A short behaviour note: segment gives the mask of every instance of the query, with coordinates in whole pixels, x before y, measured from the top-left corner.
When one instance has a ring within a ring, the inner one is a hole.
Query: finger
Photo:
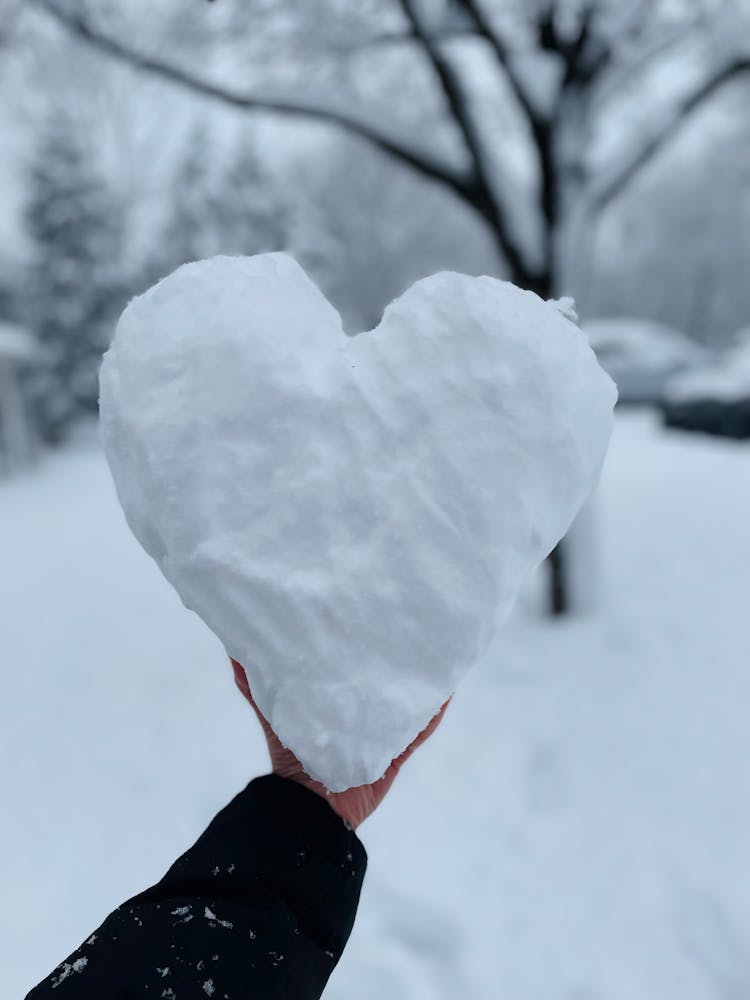
[[[420,746],[432,735],[439,725],[442,720],[453,695],[451,695],[436,714],[426,726],[396,760],[401,764]]]
[[[250,692],[249,685],[246,674],[243,667],[237,661],[230,657],[230,661],[233,668],[235,682],[237,686],[241,691],[245,697],[251,700],[252,697]]]
[[[271,737],[276,738],[274,731],[256,703],[249,686],[246,673],[242,665],[230,657],[234,672],[235,682],[238,687],[252,707],[256,714],[267,739]]]

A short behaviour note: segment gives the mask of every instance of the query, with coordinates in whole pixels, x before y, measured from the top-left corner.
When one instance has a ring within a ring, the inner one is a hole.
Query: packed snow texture
[[[556,306],[500,280],[444,273],[419,281],[387,308],[378,329],[351,338],[344,333],[337,313],[291,256],[274,254],[248,258],[221,257],[185,266],[128,305],[101,371],[102,434],[119,497],[132,530],[188,606],[198,613],[247,671],[257,703],[285,745],[293,749],[309,773],[334,791],[375,780],[420,731],[483,652],[527,576],[563,535],[598,478],[610,434],[615,391],[578,328]]]

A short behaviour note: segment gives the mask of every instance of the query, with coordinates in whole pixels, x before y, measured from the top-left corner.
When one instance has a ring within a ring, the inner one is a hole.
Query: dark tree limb
[[[204,79],[182,68],[147,54],[102,32],[82,17],[58,6],[51,0],[26,0],[32,5],[52,17],[70,34],[120,62],[199,94],[245,110],[257,110],[304,117],[338,126],[358,135],[427,178],[441,182],[474,206],[475,192],[470,173],[456,167],[449,159],[410,141],[396,130],[377,120],[365,111],[329,101],[271,92],[242,93]]]
[[[712,73],[695,89],[684,96],[671,117],[666,123],[654,126],[651,134],[635,153],[626,160],[623,167],[592,193],[590,200],[590,210],[596,213],[600,212],[619,195],[632,180],[656,155],[673,137],[676,131],[683,125],[687,118],[718,90],[743,73],[750,71],[750,56],[739,56],[720,67]]]
[[[678,46],[680,42],[691,36],[700,25],[698,21],[689,21],[662,35],[643,47],[639,52],[624,65],[619,65],[613,61],[612,71],[604,77],[595,98],[598,105],[606,102],[609,97],[624,90],[631,80],[642,76],[659,57]]]
[[[565,541],[561,539],[547,558],[549,569],[549,609],[553,616],[560,616],[568,613],[570,604],[569,588],[566,574]]]
[[[572,42],[561,49],[565,62],[565,74],[563,80],[563,88],[578,87],[589,83],[601,72],[611,59],[611,48],[596,33],[594,29],[597,10],[596,0],[590,0],[583,9],[577,33]]]
[[[482,0],[458,0],[475,24],[478,32],[488,43],[495,55],[497,63],[508,82],[528,124],[536,156],[540,179],[540,206],[545,222],[550,233],[557,223],[559,210],[559,179],[555,163],[554,138],[554,114],[550,120],[535,107],[513,65],[512,54],[501,35],[491,24],[482,5]],[[544,274],[527,281],[526,285],[544,296],[551,283],[550,277],[552,249],[551,241],[548,241],[545,251]],[[547,32],[543,23],[539,24],[540,33],[544,33],[547,46],[556,47],[562,44],[550,19]]]
[[[459,76],[451,62],[435,39],[434,35],[423,26],[414,0],[400,0],[401,7],[409,23],[413,37],[418,41],[436,73],[453,119],[460,131],[473,160],[473,167],[475,172],[477,161],[482,159],[481,141],[478,135],[464,94]]]
[[[414,0],[400,0],[402,9],[413,33],[419,41],[426,56],[430,62],[439,81],[453,120],[458,127],[472,160],[473,176],[471,202],[490,224],[499,246],[514,275],[527,275],[531,270],[511,235],[511,229],[502,206],[494,194],[487,153],[484,147],[482,135],[477,127],[468,101],[465,96],[459,75],[440,45],[436,44],[431,34],[423,24]]]
[[[480,0],[459,0],[460,4],[467,12],[476,26],[478,34],[485,39],[492,49],[518,103],[532,127],[539,121],[540,115],[523,86],[521,81],[513,66],[511,52],[499,32],[495,30],[487,17]]]
[[[412,31],[388,31],[366,37],[352,44],[348,50],[363,49],[378,46],[413,44],[419,40],[418,36]],[[454,27],[438,27],[428,32],[433,43],[448,42],[461,39],[475,39],[480,38],[474,28],[458,26]]]

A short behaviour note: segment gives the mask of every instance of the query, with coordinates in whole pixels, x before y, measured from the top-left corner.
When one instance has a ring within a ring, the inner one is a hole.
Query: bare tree
[[[297,163],[292,177],[294,232],[290,245],[311,275],[341,313],[345,329],[352,331],[372,329],[379,323],[384,306],[419,278],[445,269],[477,274],[502,268],[491,239],[462,204],[437,185],[426,183],[411,171],[394,170],[390,159],[361,140],[333,132],[321,149],[322,157]]]
[[[586,255],[596,219],[668,142],[690,115],[739,74],[750,70],[750,52],[741,46],[748,33],[748,16],[731,0],[672,0],[415,0],[392,0],[381,5],[390,17],[388,30],[352,40],[353,47],[404,46],[426,65],[447,117],[461,141],[461,156],[455,157],[440,144],[415,140],[407,102],[390,118],[352,100],[332,100],[329,94],[317,97],[299,88],[235,90],[199,73],[191,66],[141,48],[104,30],[73,0],[29,0],[76,37],[117,59],[192,91],[242,109],[274,111],[328,122],[361,136],[419,174],[446,185],[483,219],[505,260],[512,280],[546,298],[575,290],[577,265]],[[511,144],[477,97],[476,68],[479,59],[494,73],[496,102],[511,101],[533,183],[513,184],[514,168],[505,159]],[[552,556],[550,603],[553,613],[565,612],[568,602],[561,549]]]

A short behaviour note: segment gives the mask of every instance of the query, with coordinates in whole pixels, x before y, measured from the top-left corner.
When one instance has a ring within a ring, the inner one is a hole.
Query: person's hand
[[[423,731],[416,738],[391,764],[382,778],[371,784],[354,787],[339,793],[329,792],[324,785],[310,778],[292,751],[283,746],[253,699],[244,668],[236,661],[231,659],[236,684],[253,708],[263,729],[269,750],[273,772],[282,777],[296,781],[324,798],[335,812],[353,829],[357,828],[378,806],[392,785],[400,769],[413,752],[433,733],[442,719],[450,699],[444,705]]]

